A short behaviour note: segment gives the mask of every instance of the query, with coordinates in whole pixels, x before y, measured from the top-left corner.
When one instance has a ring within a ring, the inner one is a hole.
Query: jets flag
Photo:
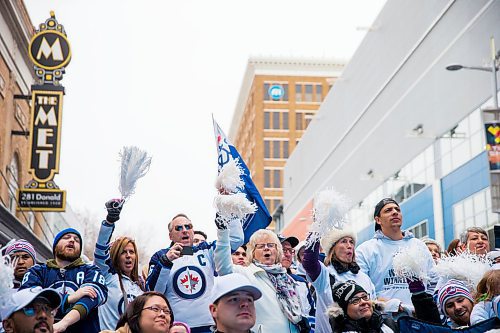
[[[219,172],[224,165],[231,159],[239,159],[239,163],[245,173],[241,176],[244,182],[244,187],[241,192],[245,193],[248,199],[257,205],[257,210],[254,214],[247,216],[246,220],[243,223],[243,229],[245,237],[244,243],[246,244],[253,233],[258,230],[266,228],[270,223],[272,219],[258,190],[252,180],[247,166],[234,146],[228,139],[215,120],[213,120],[214,129],[217,146],[218,156],[218,168]]]

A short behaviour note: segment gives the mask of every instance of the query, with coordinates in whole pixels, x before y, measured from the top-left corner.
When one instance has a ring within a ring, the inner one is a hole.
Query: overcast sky
[[[54,10],[58,21],[65,26],[73,56],[62,82],[66,89],[63,108],[62,139],[60,173],[54,178],[60,188],[67,190],[67,200],[73,208],[80,211],[87,210],[99,220],[105,216],[104,202],[111,198],[119,197],[118,185],[119,167],[118,153],[124,145],[135,145],[148,151],[154,157],[150,171],[138,184],[136,192],[125,206],[115,235],[133,230],[137,242],[146,243],[151,252],[168,245],[167,223],[177,212],[184,212],[191,217],[196,229],[206,230],[212,240],[215,236],[213,200],[217,158],[211,118],[212,113],[223,129],[228,132],[248,59],[252,56],[271,56],[327,58],[350,58],[380,11],[386,0],[310,0],[306,1],[284,0],[223,1],[189,0],[178,1],[158,0],[81,0],[24,0],[35,27],[49,17],[50,10]]]

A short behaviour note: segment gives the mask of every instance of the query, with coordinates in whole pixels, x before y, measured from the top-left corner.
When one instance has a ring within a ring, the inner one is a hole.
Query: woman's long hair
[[[118,321],[115,329],[117,330],[122,327],[127,323],[132,333],[141,333],[141,329],[139,323],[141,314],[144,308],[146,301],[150,298],[154,296],[160,297],[164,299],[170,312],[170,328],[174,321],[174,317],[172,309],[167,299],[164,294],[158,292],[150,291],[138,296],[130,303]]]
[[[132,244],[136,255],[134,263],[134,267],[131,273],[130,278],[133,282],[137,283],[143,290],[142,281],[139,274],[139,261],[137,247],[135,241],[131,238],[124,236],[125,237],[120,237],[115,240],[112,244],[110,248],[110,256],[113,268],[121,277],[124,273],[120,270],[120,257],[125,248],[128,244]],[[120,283],[121,285],[121,278]]]
[[[485,273],[483,277],[479,282],[476,289],[476,293],[475,302],[476,304],[482,301],[488,301],[492,300],[495,296],[499,294],[500,284],[500,270],[490,270]]]

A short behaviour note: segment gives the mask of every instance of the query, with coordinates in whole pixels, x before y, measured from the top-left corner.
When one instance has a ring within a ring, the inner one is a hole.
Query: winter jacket
[[[375,309],[374,308],[372,316],[368,319],[353,320],[348,317],[337,303],[334,303],[328,308],[327,313],[331,327],[332,332],[337,333],[399,333],[399,326],[388,316],[383,315],[379,310]]]
[[[250,281],[252,285],[258,288],[261,292],[262,296],[259,300],[255,302],[256,316],[256,322],[252,330],[261,333],[298,333],[298,327],[292,323],[280,309],[280,305],[277,297],[275,288],[265,271],[253,264],[246,267],[232,264],[229,241],[229,235],[228,230],[218,230],[218,242],[215,251],[215,262],[218,275],[226,275],[232,273],[240,273],[246,276]]]
[[[328,319],[325,315],[326,310],[333,304],[332,291],[332,280],[336,284],[350,280],[353,280],[365,289],[373,300],[375,297],[375,288],[369,277],[361,271],[355,273],[348,271],[339,274],[332,265],[326,266],[319,261],[319,241],[311,248],[306,248],[304,255],[303,265],[307,273],[309,282],[310,280],[316,292],[316,305],[315,332],[320,333],[331,333],[331,327]]]
[[[388,300],[393,299],[397,299],[402,302],[402,306],[410,312],[414,310],[411,301],[411,296],[406,279],[395,276],[393,266],[393,257],[396,252],[404,247],[417,246],[422,248],[422,252],[426,257],[426,265],[423,270],[426,274],[432,270],[433,266],[433,260],[425,244],[420,240],[415,238],[411,232],[405,231],[401,240],[393,240],[384,235],[379,229],[375,234],[373,238],[359,245],[356,250],[356,258],[361,270],[369,276],[375,286],[377,297]]]
[[[120,285],[119,276],[113,267],[109,253],[110,247],[110,241],[115,225],[103,221],[98,236],[94,256],[95,265],[100,268],[105,278],[108,289],[108,296],[107,300],[99,309],[99,313],[100,329],[114,330],[120,317],[124,312],[125,307],[124,292],[122,292]],[[127,300],[129,303],[143,292],[140,286],[125,275],[121,277],[124,290],[127,296]]]
[[[55,318],[57,322],[73,309],[78,311],[82,319],[70,326],[65,332],[70,333],[74,333],[87,332],[85,333],[99,332],[100,328],[97,307],[106,301],[108,292],[104,277],[98,267],[91,264],[86,264],[80,257],[68,266],[62,268],[58,266],[54,259],[48,260],[46,264],[42,264],[33,266],[28,270],[24,276],[20,290],[37,286],[44,288],[52,288],[58,290],[62,297],[62,301]],[[81,298],[73,304],[68,303],[68,296],[81,288],[88,286],[93,287],[97,294],[97,298],[92,298],[85,296]]]
[[[476,304],[473,309],[471,313],[470,320],[471,325],[475,324],[493,317],[499,317],[500,303],[500,295],[496,295],[492,300],[486,301],[482,301]]]

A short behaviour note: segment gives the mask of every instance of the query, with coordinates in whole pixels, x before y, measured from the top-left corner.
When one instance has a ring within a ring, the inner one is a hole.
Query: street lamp
[[[490,40],[491,52],[491,66],[466,66],[458,64],[453,64],[446,67],[447,70],[452,71],[457,71],[463,69],[477,70],[484,71],[492,73],[493,105],[494,110],[499,108],[498,99],[497,72],[499,68],[500,51],[497,52],[495,48],[494,38],[492,36]]]

